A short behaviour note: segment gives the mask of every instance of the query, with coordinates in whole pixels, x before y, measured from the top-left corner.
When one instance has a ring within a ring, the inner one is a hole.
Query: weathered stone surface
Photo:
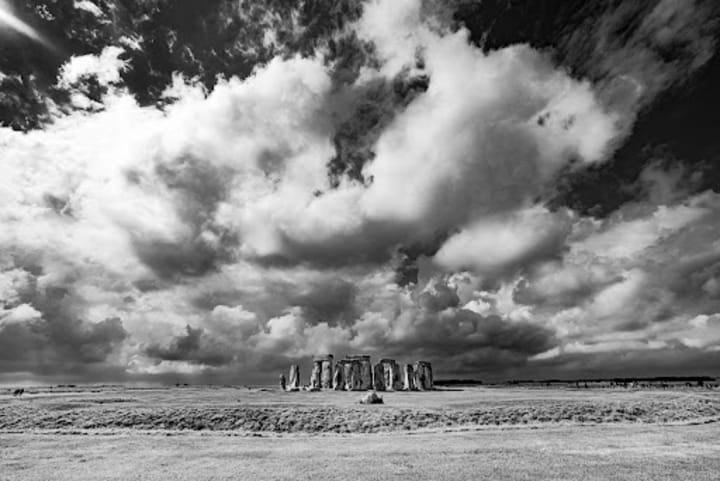
[[[394,389],[392,366],[395,362],[393,359],[384,358],[379,361],[382,366],[384,386],[387,391],[393,391]]]
[[[294,364],[290,366],[289,377],[289,382],[287,388],[289,390],[298,390],[300,387],[300,376],[299,365]]]
[[[350,370],[350,374],[349,385],[348,390],[366,390],[363,386],[362,380],[361,363],[359,360],[353,359],[349,360],[351,369]]]
[[[355,355],[353,356],[346,356],[346,359],[357,362],[359,366],[359,383],[357,389],[364,390],[372,389],[373,382],[372,381],[372,367],[370,355]]]
[[[364,385],[363,380],[362,365],[361,361],[357,360],[352,360],[352,368],[351,372],[352,374],[351,378],[352,382],[351,382],[353,390],[363,390],[367,389]]]
[[[423,390],[434,390],[432,368],[430,363],[425,361],[416,361],[414,368],[414,377],[415,385],[416,389]]]
[[[415,384],[415,379],[413,366],[410,364],[406,364],[404,368],[404,384],[403,389],[410,391],[416,389]]]
[[[310,382],[310,389],[320,389],[321,383],[322,361],[316,360],[313,363],[313,368],[311,373]]]
[[[361,360],[361,389],[373,389],[373,382],[372,378],[373,374],[371,361],[370,356],[365,356],[367,357]]]
[[[333,380],[333,390],[342,390],[345,388],[344,381],[343,373],[344,371],[344,367],[342,361],[338,361],[334,367]]]
[[[383,404],[383,400],[381,396],[377,395],[377,393],[373,391],[371,391],[367,393],[358,401],[362,404]]]
[[[382,359],[381,362],[383,364],[383,368],[385,384],[385,389],[389,391],[397,391],[403,389],[402,380],[400,376],[400,368],[396,361],[392,359]]]
[[[353,365],[352,361],[346,360],[341,361],[343,369],[343,381],[344,385],[343,390],[352,390],[352,375]]]
[[[318,359],[321,363],[321,380],[320,387],[324,389],[333,389],[333,358],[332,353],[328,355]]]
[[[398,391],[402,390],[403,386],[403,380],[401,376],[400,365],[395,362],[392,366],[392,375],[394,387],[394,390]]]
[[[382,362],[378,362],[374,367],[373,376],[373,388],[377,391],[385,391],[385,381],[384,366]]]
[[[431,363],[424,361],[417,361],[414,365],[406,364],[402,367],[393,359],[382,358],[374,367],[371,363],[371,358],[367,355],[350,355],[334,363],[332,354],[314,359],[309,385],[305,386],[307,390],[333,389],[338,390],[364,390],[387,391],[412,390],[434,390],[434,381]],[[286,390],[297,390],[301,388],[299,366],[292,364]]]

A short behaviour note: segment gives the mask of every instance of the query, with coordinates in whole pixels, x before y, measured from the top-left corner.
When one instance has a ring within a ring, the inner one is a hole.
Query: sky
[[[307,367],[313,355],[369,354],[405,362],[431,361],[437,378],[554,379],[678,375],[720,375],[720,171],[717,108],[719,7],[714,1],[557,2],[399,0],[258,2],[219,0],[200,2],[82,0],[54,1],[0,2],[0,382],[141,382],[274,383],[292,362]]]

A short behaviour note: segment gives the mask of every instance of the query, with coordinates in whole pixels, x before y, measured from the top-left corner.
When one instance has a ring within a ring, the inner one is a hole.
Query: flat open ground
[[[470,388],[422,393],[383,393],[385,405],[363,406],[356,404],[361,392],[282,393],[275,390],[206,387],[147,389],[96,387],[92,388],[32,389],[20,399],[0,390],[0,480],[178,479],[183,480],[220,479],[529,479],[667,479],[720,480],[720,393],[716,390],[658,390],[523,388]]]

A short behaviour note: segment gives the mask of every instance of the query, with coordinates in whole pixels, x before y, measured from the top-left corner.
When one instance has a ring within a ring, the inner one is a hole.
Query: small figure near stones
[[[286,379],[285,375],[281,373],[280,376],[279,380],[280,382],[280,387],[284,392],[286,389]]]

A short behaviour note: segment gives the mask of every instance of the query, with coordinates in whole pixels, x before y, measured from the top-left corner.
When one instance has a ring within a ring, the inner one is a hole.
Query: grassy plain
[[[202,387],[135,389],[117,387],[31,389],[20,399],[0,390],[0,480],[176,479],[180,480],[271,479],[495,479],[654,479],[720,480],[720,393],[716,390],[654,390],[473,387],[424,393],[383,393],[385,405],[357,405],[361,392],[282,393],[276,390]]]

